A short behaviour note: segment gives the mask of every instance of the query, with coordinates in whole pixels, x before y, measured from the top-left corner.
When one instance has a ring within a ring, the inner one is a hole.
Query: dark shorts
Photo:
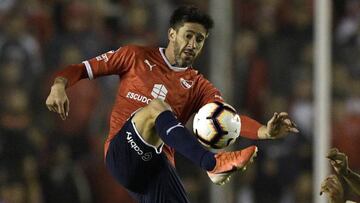
[[[174,168],[169,162],[165,154],[161,152],[161,148],[156,148],[146,143],[138,133],[130,118],[124,125],[117,135],[111,140],[108,151],[106,155],[106,165],[111,173],[122,186],[124,186],[135,199],[142,203],[178,203],[189,202],[186,193]]]

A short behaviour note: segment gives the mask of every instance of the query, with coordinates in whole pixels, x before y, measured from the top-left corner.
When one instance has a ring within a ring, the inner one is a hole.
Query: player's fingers
[[[294,125],[292,121],[290,119],[286,119],[282,122],[287,126],[287,131],[289,132],[298,133],[299,131],[296,126],[297,125]]]
[[[51,107],[51,105],[46,105],[46,106],[49,111],[53,111]]]
[[[50,106],[51,111],[53,112],[57,112],[56,106],[55,108],[52,104],[52,106]]]
[[[65,120],[66,119],[64,106],[65,104],[64,103],[60,103],[59,106],[59,113],[62,120]]]
[[[280,116],[279,117],[279,113],[275,112],[274,115],[274,122],[272,122],[276,125],[280,125],[278,124],[282,123],[282,120]]]
[[[278,115],[278,117],[282,119],[289,118],[288,113],[284,112],[280,112]]]
[[[282,122],[287,125],[289,126],[293,125],[292,124],[289,118],[282,118]]]
[[[296,128],[290,128],[289,127],[288,132],[299,133],[299,130]]]
[[[268,125],[271,124],[269,125],[274,125],[274,124],[276,121],[277,117],[277,113],[275,112],[271,119],[268,121]]]
[[[67,118],[69,113],[70,107],[70,103],[68,99],[66,100],[65,109],[65,114]]]
[[[55,107],[54,108],[56,113],[58,113],[62,120],[63,118],[61,112],[61,104],[58,103],[60,102],[56,103],[55,102]]]
[[[296,122],[294,122],[291,120],[290,119],[291,125],[291,126],[297,128],[297,125],[294,123]]]

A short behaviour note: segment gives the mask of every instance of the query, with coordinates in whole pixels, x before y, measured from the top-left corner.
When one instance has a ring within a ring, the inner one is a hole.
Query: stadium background
[[[109,113],[117,86],[116,77],[108,77],[93,81],[82,81],[68,91],[71,111],[68,120],[64,121],[46,110],[45,102],[54,72],[68,64],[77,63],[128,43],[143,45],[165,46],[167,41],[168,18],[175,7],[189,2],[205,10],[209,9],[209,1],[205,0],[158,0],[154,1],[136,0],[73,0],[1,0],[0,5],[0,195],[0,202],[9,203],[73,202],[88,203],[132,202],[127,195],[111,178],[104,167],[102,155],[104,138],[107,134]],[[311,202],[313,192],[318,193],[319,188],[312,188],[312,151],[313,127],[316,123],[316,117],[313,113],[313,0],[233,0],[233,28],[231,50],[217,50],[231,54],[231,74],[233,83],[231,103],[241,112],[263,122],[269,119],[273,111],[288,111],[299,127],[301,134],[277,141],[257,142],[260,152],[255,164],[244,173],[233,176],[229,186],[226,202],[245,202],[249,203],[278,202]],[[333,2],[332,38],[332,89],[331,120],[332,144],[348,154],[351,166],[356,171],[360,171],[360,112],[360,56],[360,2],[356,0],[337,0]],[[192,202],[209,202],[210,182],[203,172],[180,156],[177,161],[179,172]],[[195,65],[203,74],[208,75],[210,42]],[[238,145],[247,144],[252,141],[241,139]]]

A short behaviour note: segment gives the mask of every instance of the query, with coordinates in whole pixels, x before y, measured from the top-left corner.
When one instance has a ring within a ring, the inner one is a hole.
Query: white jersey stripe
[[[90,80],[94,79],[93,73],[91,67],[90,63],[88,61],[84,61],[81,63],[84,63],[88,74],[88,76]]]

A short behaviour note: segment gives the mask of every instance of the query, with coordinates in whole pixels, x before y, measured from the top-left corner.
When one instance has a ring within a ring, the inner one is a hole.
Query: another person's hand
[[[277,113],[275,112],[272,118],[268,121],[267,126],[264,126],[260,128],[259,138],[264,139],[275,139],[284,137],[290,133],[298,133],[299,131],[297,128],[296,124],[291,120],[286,112]]]
[[[334,148],[331,148],[329,152],[327,156],[327,157],[330,161],[331,166],[333,167],[336,172],[337,173],[341,175],[346,175],[348,172],[348,160],[347,156],[343,153],[339,152],[338,149]]]
[[[321,187],[320,195],[322,195],[322,193],[326,193],[326,194],[328,197],[330,203],[344,203],[344,193],[343,188],[337,176],[335,175],[330,175],[322,182]]]
[[[69,100],[66,94],[65,85],[66,87],[66,81],[61,81],[62,78],[57,78],[54,84],[51,88],[51,89],[50,93],[46,100],[46,105],[49,110],[57,113],[60,114],[61,119],[65,120],[68,115],[69,109]]]

